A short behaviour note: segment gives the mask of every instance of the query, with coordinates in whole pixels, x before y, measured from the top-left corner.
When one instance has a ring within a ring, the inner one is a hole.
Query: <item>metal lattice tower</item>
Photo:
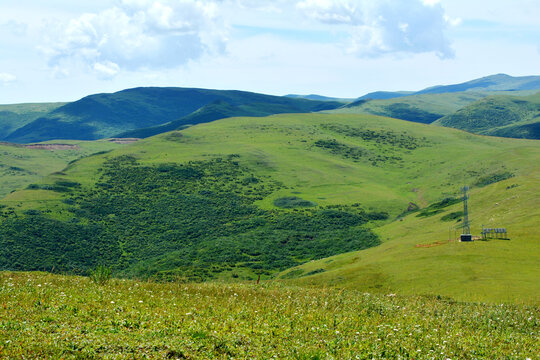
[[[469,197],[468,192],[469,188],[468,186],[464,186],[461,190],[462,190],[463,196],[463,204],[464,208],[463,213],[464,211],[463,220],[463,225],[462,223],[463,229],[463,234],[470,234],[470,227],[468,209],[468,201]]]

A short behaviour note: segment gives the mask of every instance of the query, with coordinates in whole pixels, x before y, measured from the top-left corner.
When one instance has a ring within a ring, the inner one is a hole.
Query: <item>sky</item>
[[[526,0],[251,0],[0,0],[0,104],[35,102],[73,101],[92,93],[113,92],[138,86],[170,86],[244,90],[276,95],[295,94],[317,94],[334,97],[355,98],[372,91],[419,90],[433,85],[458,83],[493,74],[504,73],[514,76],[540,75],[540,0]]]

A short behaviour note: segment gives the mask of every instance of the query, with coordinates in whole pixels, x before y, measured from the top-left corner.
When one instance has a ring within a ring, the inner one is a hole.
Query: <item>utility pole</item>
[[[472,241],[472,237],[470,231],[470,227],[468,209],[468,201],[469,197],[468,192],[469,188],[468,186],[464,186],[461,190],[462,190],[463,196],[463,213],[464,211],[463,220],[463,231],[461,237],[461,241]]]

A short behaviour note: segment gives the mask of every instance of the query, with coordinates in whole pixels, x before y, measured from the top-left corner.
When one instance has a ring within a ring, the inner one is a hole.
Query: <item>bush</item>
[[[103,265],[98,265],[92,272],[91,270],[90,278],[93,282],[99,285],[102,285],[107,284],[111,277],[111,268]]]

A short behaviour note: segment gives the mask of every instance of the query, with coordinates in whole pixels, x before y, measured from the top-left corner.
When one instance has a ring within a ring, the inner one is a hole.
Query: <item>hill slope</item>
[[[435,124],[450,127],[456,128],[479,134],[519,138],[525,138],[540,139],[540,93],[526,97],[504,96],[492,96],[482,99],[436,121]]]
[[[274,111],[278,113],[291,112],[307,112],[331,109],[341,105],[340,103],[313,101],[302,99],[296,99],[245,92],[182,88],[134,88],[111,94],[99,94],[88,96],[80,100],[65,105],[19,128],[4,138],[7,141],[19,143],[37,142],[58,139],[92,140],[115,136],[120,133],[133,130],[161,125],[185,116],[204,106],[216,101],[224,101],[233,106],[248,106],[257,107],[264,116]]]
[[[24,126],[29,123],[66,104],[67,103],[38,103],[32,104],[29,104],[0,105],[0,141],[4,140],[9,134],[19,128]]]
[[[21,145],[10,143],[0,143],[0,198],[15,190],[24,188],[31,183],[37,181],[53,172],[60,171],[66,167],[70,162],[94,153],[111,150],[119,147],[119,144],[111,141],[97,141],[93,142],[81,141],[64,141],[61,143],[44,143],[28,145]]]
[[[222,120],[156,136],[108,153],[77,161],[64,172],[6,197],[0,229],[0,267],[4,269],[54,269],[85,272],[101,261],[128,275],[199,279],[266,277],[287,267],[339,253],[382,245],[329,260],[306,263],[306,271],[285,276],[321,284],[334,284],[374,290],[426,293],[494,301],[535,301],[540,291],[537,280],[538,234],[530,229],[540,216],[537,209],[540,145],[532,141],[480,137],[455,130],[366,115],[305,114]],[[462,183],[474,184],[471,201],[477,233],[479,224],[511,227],[512,241],[425,247],[415,245],[447,239],[448,228],[457,224],[453,214],[447,222],[438,217],[460,210],[457,204],[423,212],[421,218],[413,214],[406,219],[380,227],[398,215],[456,195]],[[430,276],[433,268],[452,269],[444,278]],[[497,208],[487,199],[498,199],[505,205]],[[52,200],[45,204],[32,200],[45,196]],[[488,287],[494,283],[499,285],[494,291]],[[464,265],[468,271],[454,271]],[[364,254],[372,254],[364,264]],[[473,294],[469,289],[483,289]],[[38,232],[40,239],[31,237]]]
[[[446,115],[451,114],[465,106],[470,104],[486,96],[486,93],[468,92],[459,92],[461,93],[410,95],[395,98],[376,100],[363,99],[351,103],[338,109],[326,111],[328,113],[341,113],[356,114],[363,113],[391,117],[403,120],[429,124]]]

